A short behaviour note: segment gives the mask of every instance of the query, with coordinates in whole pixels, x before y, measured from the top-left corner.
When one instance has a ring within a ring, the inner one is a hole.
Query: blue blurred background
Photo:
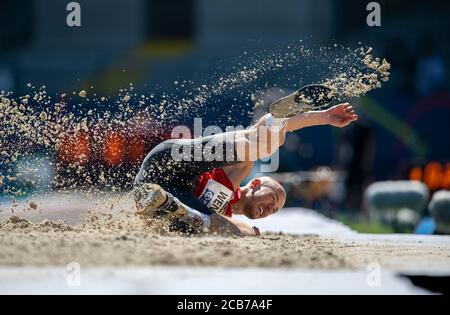
[[[80,0],[82,27],[66,26],[66,6],[69,1],[35,0],[2,0],[0,4],[0,90],[13,91],[15,95],[26,94],[28,81],[37,86],[45,85],[49,95],[88,89],[100,95],[112,94],[132,83],[137,94],[158,91],[176,93],[173,81],[186,80],[204,82],[233,70],[243,54],[249,58],[259,53],[288,47],[291,43],[303,40],[306,46],[340,44],[353,47],[372,46],[377,56],[385,57],[392,65],[391,80],[381,88],[354,102],[361,120],[350,128],[339,130],[327,127],[316,127],[291,134],[281,152],[280,172],[313,171],[319,169],[343,172],[343,187],[334,189],[335,197],[327,197],[325,209],[330,209],[329,203],[337,202],[341,209],[360,211],[363,191],[367,185],[377,180],[396,179],[416,179],[424,181],[431,191],[450,188],[450,102],[448,69],[450,59],[449,20],[450,2],[413,0],[408,2],[396,0],[380,1],[382,22],[381,27],[369,27],[366,22],[368,1],[332,0],[167,0],[163,1],[149,0]],[[242,102],[242,108],[246,108],[248,102],[237,91],[218,96],[214,101],[214,108],[203,113],[204,120],[225,126],[227,121],[218,119],[220,110],[226,110],[229,104]],[[285,77],[274,75],[260,79],[290,89],[309,82],[309,77],[286,85]],[[159,136],[148,140],[146,145],[128,167],[135,171],[145,152],[167,135],[164,130]],[[299,194],[294,194],[288,205],[304,205],[321,208],[324,201],[319,192],[317,200],[306,201]],[[235,119],[242,124],[250,124],[251,115],[241,115]]]

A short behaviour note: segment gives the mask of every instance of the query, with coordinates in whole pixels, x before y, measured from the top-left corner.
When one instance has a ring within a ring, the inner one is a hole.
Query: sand
[[[122,213],[117,216],[106,214],[100,215],[91,213],[83,219],[83,223],[72,226],[59,221],[44,220],[39,223],[32,223],[17,216],[6,218],[0,224],[0,267],[17,266],[64,266],[71,262],[76,262],[84,266],[112,266],[116,267],[135,266],[175,266],[295,268],[321,270],[366,270],[368,264],[375,262],[385,269],[398,270],[407,270],[413,264],[414,268],[431,269],[435,266],[450,266],[450,254],[448,246],[438,245],[382,243],[346,241],[312,235],[294,235],[279,233],[265,233],[259,238],[250,237],[242,238],[205,235],[195,236],[178,235],[154,230],[145,225],[131,213]]]

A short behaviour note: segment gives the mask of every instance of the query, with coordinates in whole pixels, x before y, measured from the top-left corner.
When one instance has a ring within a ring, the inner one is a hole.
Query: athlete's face
[[[257,178],[252,181],[250,185],[251,189],[247,196],[248,200],[247,204],[244,210],[246,216],[252,219],[256,219],[263,218],[276,213],[279,209],[283,207],[286,197],[284,191],[281,189],[274,189],[271,185],[266,185],[259,179]]]

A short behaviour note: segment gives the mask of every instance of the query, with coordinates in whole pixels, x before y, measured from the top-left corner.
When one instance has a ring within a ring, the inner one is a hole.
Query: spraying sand
[[[29,95],[17,96],[8,92],[0,91],[0,188],[0,192],[12,197],[24,196],[34,189],[88,189],[94,193],[105,189],[113,191],[131,187],[137,169],[131,169],[124,173],[122,169],[111,168],[110,164],[118,163],[120,159],[114,151],[104,147],[104,143],[138,143],[147,137],[157,138],[180,120],[202,116],[206,107],[211,111],[223,107],[229,123],[234,127],[242,117],[251,117],[254,103],[260,106],[264,103],[254,97],[256,92],[269,89],[274,76],[281,76],[289,70],[297,75],[285,79],[286,88],[298,89],[303,83],[302,76],[314,73],[318,81],[306,83],[320,83],[330,87],[337,99],[342,101],[361,96],[374,89],[378,88],[389,79],[390,64],[384,59],[373,57],[371,48],[360,48],[332,47],[308,48],[300,43],[261,56],[256,54],[245,60],[238,60],[230,74],[222,73],[217,77],[207,78],[207,84],[182,81],[174,83],[177,93],[156,95],[151,93],[145,95],[136,93],[133,84],[119,91],[117,95],[101,97],[91,90],[53,95],[48,94],[45,86],[39,87],[28,84]],[[237,94],[249,106],[240,108],[233,102],[224,106],[220,101],[220,97],[231,93]],[[96,163],[94,170],[87,162],[91,160],[103,160],[103,163]],[[44,169],[51,169],[55,176],[47,178],[49,172],[39,173]]]

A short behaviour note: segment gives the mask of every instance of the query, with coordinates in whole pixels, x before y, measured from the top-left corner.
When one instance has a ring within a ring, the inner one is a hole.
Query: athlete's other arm
[[[244,223],[224,216],[217,213],[213,213],[210,217],[211,221],[211,224],[209,228],[209,232],[224,235],[247,236],[259,236],[259,231],[257,228],[253,228]]]

